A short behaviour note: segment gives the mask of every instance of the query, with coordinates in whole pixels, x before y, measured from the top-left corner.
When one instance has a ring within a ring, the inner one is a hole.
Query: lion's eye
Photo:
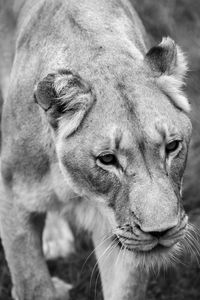
[[[102,164],[107,165],[116,165],[117,163],[117,159],[115,155],[113,154],[107,153],[109,154],[105,154],[98,156],[98,159]]]
[[[180,141],[176,140],[175,140],[171,142],[166,145],[166,153],[169,154],[176,151],[179,147],[180,143]]]

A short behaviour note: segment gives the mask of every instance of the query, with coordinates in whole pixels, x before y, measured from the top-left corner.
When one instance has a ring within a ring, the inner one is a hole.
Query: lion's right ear
[[[59,122],[66,121],[65,132],[66,136],[68,136],[76,130],[82,121],[84,117],[87,112],[91,107],[94,101],[94,96],[91,88],[88,83],[82,80],[80,76],[70,71],[66,70],[61,70],[57,73],[49,74],[42,80],[37,84],[35,91],[35,98],[36,102],[40,105],[45,112],[50,123],[55,130],[59,127]]]

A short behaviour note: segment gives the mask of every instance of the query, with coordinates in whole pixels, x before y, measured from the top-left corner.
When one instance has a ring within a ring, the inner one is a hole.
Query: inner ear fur
[[[188,68],[187,67],[187,61],[182,51],[178,45],[171,39],[171,38],[167,37],[162,39],[161,43],[153,47],[147,52],[146,57],[151,66],[152,70],[159,73],[157,74],[160,75],[164,75],[162,74],[176,76],[178,80],[182,80],[186,74]]]
[[[77,74],[71,71],[67,70],[60,70],[56,73],[49,74],[38,83],[34,93],[36,102],[40,105],[45,112],[50,123],[53,128],[56,129],[59,127],[59,123],[65,123],[66,136],[74,132],[79,126],[88,110],[90,109],[94,101],[94,94],[90,85],[85,81]]]
[[[188,69],[187,65],[187,61],[184,54],[180,48],[171,38],[167,37],[162,39],[161,43],[156,46],[152,47],[147,53],[145,58],[151,69],[156,80],[156,82],[159,87],[173,102],[175,106],[187,113],[190,111],[190,106],[188,101],[182,89],[185,84],[185,77]]]

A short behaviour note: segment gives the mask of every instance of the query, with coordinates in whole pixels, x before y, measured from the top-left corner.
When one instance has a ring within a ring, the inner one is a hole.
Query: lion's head
[[[189,111],[189,104],[181,89],[186,71],[186,62],[183,54],[177,45],[171,39],[165,38],[158,46],[152,47],[144,57],[136,59],[127,53],[123,53],[117,57],[102,53],[91,66],[79,71],[79,75],[67,70],[60,70],[56,73],[50,74],[40,81],[36,90],[36,100],[45,111],[48,119],[54,130],[57,153],[61,168],[64,175],[75,191],[97,207],[109,222],[117,242],[121,246],[143,258],[158,256],[164,258],[178,246],[187,230],[187,218],[181,202],[181,185],[187,157],[188,146],[191,133],[191,124],[187,115]]]

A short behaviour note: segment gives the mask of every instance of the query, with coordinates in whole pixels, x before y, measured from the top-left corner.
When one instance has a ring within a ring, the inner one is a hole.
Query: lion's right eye
[[[181,143],[179,140],[175,140],[171,142],[166,145],[166,152],[169,156],[169,154],[175,152],[179,147]]]
[[[108,153],[109,154],[105,154],[98,156],[97,160],[98,158],[99,162],[105,165],[116,165],[117,163],[117,159],[115,155],[114,154]]]

